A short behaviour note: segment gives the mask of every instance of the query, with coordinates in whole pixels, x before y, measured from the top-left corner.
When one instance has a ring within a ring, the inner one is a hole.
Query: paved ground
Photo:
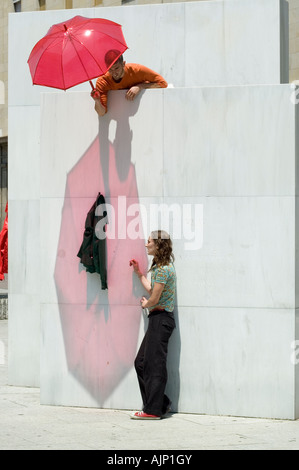
[[[164,420],[147,422],[131,420],[129,417],[131,413],[127,411],[47,406],[39,404],[39,389],[11,386],[7,386],[7,340],[8,320],[0,320],[0,450],[109,450],[105,454],[105,459],[118,458],[117,450],[132,451],[132,455],[138,456],[138,450],[160,450],[167,456],[171,455],[171,450],[178,450],[183,455],[191,455],[193,450],[272,450],[276,449],[299,450],[299,420],[295,421],[230,417],[184,414],[174,414]],[[136,460],[134,467],[140,466]],[[158,466],[159,462],[153,461]]]

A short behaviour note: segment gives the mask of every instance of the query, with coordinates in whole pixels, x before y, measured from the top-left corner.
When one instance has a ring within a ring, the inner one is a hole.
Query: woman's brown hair
[[[175,260],[174,256],[172,252],[172,242],[169,235],[166,231],[162,230],[157,230],[152,232],[151,232],[150,236],[154,241],[157,248],[150,270],[156,265],[160,266],[168,265]]]

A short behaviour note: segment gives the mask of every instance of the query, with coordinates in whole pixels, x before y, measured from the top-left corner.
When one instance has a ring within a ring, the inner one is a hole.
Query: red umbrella
[[[89,80],[93,89],[91,80],[105,73],[128,47],[127,47],[120,25],[109,20],[97,18],[87,18],[80,16],[76,16],[71,19],[61,23],[53,25],[48,32],[33,48],[28,60],[31,75],[34,84],[66,90],[69,88]]]

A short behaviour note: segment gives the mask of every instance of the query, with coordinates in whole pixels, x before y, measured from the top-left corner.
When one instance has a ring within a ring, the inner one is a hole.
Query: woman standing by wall
[[[176,278],[175,269],[173,264],[174,258],[172,251],[172,242],[168,234],[164,231],[159,230],[151,233],[146,246],[148,254],[154,256],[150,270],[151,274],[151,281],[140,271],[138,262],[134,259],[129,262],[138,276],[143,286],[149,294],[149,298],[142,297],[141,302],[142,308],[147,308],[149,312],[149,319],[148,328],[136,357],[135,366],[143,403],[143,410],[133,414],[132,419],[159,419],[170,410],[170,399],[164,394],[167,381],[167,362],[168,342],[175,325],[173,312],[176,287]]]

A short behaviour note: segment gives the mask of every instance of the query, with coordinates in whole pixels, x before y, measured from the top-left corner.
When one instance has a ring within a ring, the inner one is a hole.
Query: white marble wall
[[[215,0],[217,1],[199,2],[169,3],[157,5],[144,5],[120,7],[94,8],[38,12],[13,13],[9,15],[9,106],[32,105],[40,105],[40,91],[48,91],[43,87],[32,86],[27,62],[30,52],[38,40],[43,37],[51,26],[77,15],[106,18],[121,24],[129,48],[125,54],[126,61],[144,64],[162,74],[169,83],[177,87],[241,85],[248,84],[288,83],[288,66],[286,62],[288,55],[288,2],[284,0],[228,0]],[[90,85],[86,83],[75,88],[89,91]]]
[[[118,379],[103,397],[96,377],[91,375],[91,358],[96,350],[108,360],[114,357],[114,352],[103,349],[101,331],[113,341],[119,336],[112,328],[114,316],[116,329],[122,313],[112,314],[103,322],[105,311],[90,313],[98,288],[98,281],[90,274],[88,291],[84,282],[84,274],[78,270],[72,240],[79,242],[86,211],[91,205],[97,189],[101,190],[100,148],[95,144],[108,136],[110,167],[112,173],[114,152],[122,170],[123,149],[129,144],[130,164],[135,168],[139,202],[149,213],[150,205],[164,203],[168,205],[201,205],[203,209],[203,241],[197,250],[187,250],[185,237],[174,240],[178,278],[177,313],[178,327],[170,344],[169,383],[168,388],[179,410],[188,412],[293,418],[295,402],[294,365],[291,360],[295,318],[295,131],[294,105],[290,102],[290,85],[153,90],[144,92],[135,104],[125,102],[124,92],[113,92],[110,97],[110,113],[98,122],[85,92],[67,94],[44,94],[42,102],[41,178],[41,260],[43,285],[41,291],[42,333],[41,401],[45,403],[126,408],[138,407],[140,400],[134,371],[130,366],[125,373],[115,372]],[[131,276],[128,261],[135,253],[134,244],[119,258],[117,288],[121,299],[125,276]],[[69,284],[76,285],[76,295],[72,296],[66,284],[56,275],[60,249],[65,252],[62,271],[67,274]],[[144,323],[141,312],[132,319],[133,324],[139,323],[139,334],[126,333],[137,347],[143,333]],[[149,138],[145,138],[144,121],[145,116],[154,116]],[[84,348],[84,359],[71,360],[69,356],[75,355],[74,343]],[[89,333],[78,332],[78,317],[85,316]],[[111,309],[115,308],[104,293],[96,300]],[[81,174],[82,185],[70,183],[74,173]],[[73,219],[61,210],[67,203],[72,209]],[[217,102],[217,116],[209,127],[203,117],[215,116]],[[117,197],[119,187],[110,184],[112,199]],[[104,365],[98,364],[98,373],[107,379]],[[68,228],[67,242],[61,243],[66,224]],[[183,109],[177,119],[171,119],[176,109]],[[138,307],[139,290],[131,308]],[[64,293],[57,292],[57,282],[63,285]],[[66,330],[72,338],[72,345],[65,338]],[[61,126],[65,115],[69,116],[67,125]],[[61,116],[61,121],[52,119],[52,115]],[[69,307],[59,303],[61,298]]]
[[[169,387],[175,407],[182,411],[291,418],[298,415],[298,376],[290,359],[295,332],[295,195],[295,108],[289,98],[290,88],[279,84],[287,81],[286,48],[286,2],[277,0],[216,1],[16,14],[10,15],[9,38],[9,200],[10,210],[9,251],[9,294],[10,384],[41,385],[41,403],[130,408],[140,407],[140,398],[132,362],[146,323],[138,307],[140,291],[128,270],[127,259],[138,251],[144,264],[143,241],[127,245],[113,244],[119,265],[111,258],[111,269],[117,282],[111,282],[109,292],[99,292],[97,278],[80,270],[75,256],[86,212],[95,198],[95,191],[103,187],[114,205],[119,194],[126,194],[130,202],[138,202],[147,211],[142,214],[144,234],[155,227],[155,222],[145,220],[153,204],[191,204],[199,208],[197,214],[203,231],[196,240],[200,250],[186,250],[188,240],[174,239],[178,276],[177,327],[170,346]],[[127,62],[140,62],[160,72],[175,89],[145,91],[129,110],[121,92],[111,93],[111,107],[100,128],[89,96],[89,85],[85,84],[67,92],[48,93],[48,89],[32,85],[26,61],[33,46],[51,25],[75,15],[104,17],[121,23],[130,48],[125,55]],[[101,175],[108,167],[98,159],[99,153],[112,159],[109,184]],[[119,286],[122,279],[126,283],[118,300]],[[114,334],[120,324],[122,335]],[[184,226],[190,224],[185,213]]]

